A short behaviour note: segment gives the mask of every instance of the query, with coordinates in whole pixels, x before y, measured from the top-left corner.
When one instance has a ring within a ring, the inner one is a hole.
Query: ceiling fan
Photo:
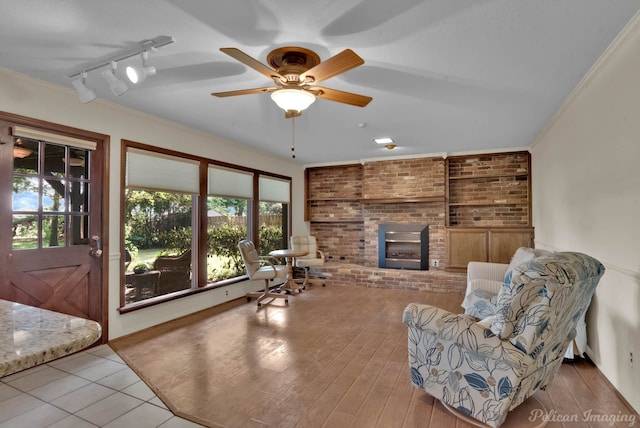
[[[285,112],[285,118],[291,118],[300,116],[302,111],[319,98],[361,107],[365,106],[373,99],[367,96],[321,87],[315,85],[363,64],[364,60],[351,50],[347,49],[322,62],[316,53],[305,48],[288,46],[275,49],[267,55],[267,61],[273,68],[269,67],[236,48],[220,48],[224,53],[273,80],[276,86],[212,93],[212,95],[219,97],[225,97],[270,92],[272,98]]]

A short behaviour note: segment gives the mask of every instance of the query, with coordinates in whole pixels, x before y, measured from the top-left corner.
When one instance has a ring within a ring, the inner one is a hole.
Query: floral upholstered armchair
[[[409,327],[408,348],[411,382],[453,409],[493,427],[501,426],[509,412],[537,391],[548,386],[562,363],[565,350],[575,335],[576,324],[587,308],[604,269],[601,263],[591,257],[580,253],[558,252],[537,257],[515,267],[493,300],[496,312],[480,321],[469,315],[457,315],[432,306],[416,303],[409,304],[403,314],[403,322]]]

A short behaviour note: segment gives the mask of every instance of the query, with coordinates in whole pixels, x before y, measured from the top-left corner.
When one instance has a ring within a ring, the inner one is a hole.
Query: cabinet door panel
[[[448,240],[449,258],[448,269],[466,269],[467,265],[469,261],[488,261],[487,246],[487,240],[488,232],[485,230],[460,229],[462,230],[451,230],[447,231]]]
[[[529,230],[490,231],[489,250],[489,261],[497,263],[509,263],[516,250],[521,247],[533,247],[533,238],[531,230]]]

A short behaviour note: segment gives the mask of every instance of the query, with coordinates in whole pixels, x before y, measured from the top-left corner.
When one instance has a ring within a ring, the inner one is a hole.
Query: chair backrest
[[[153,269],[163,271],[184,271],[188,272],[191,268],[191,249],[188,249],[181,254],[176,256],[160,256],[156,258],[153,264]]]
[[[125,250],[125,260],[124,264],[125,270],[127,269],[130,264],[132,260],[132,257],[130,253],[126,248]]]
[[[307,256],[297,257],[301,259],[306,258],[318,258],[317,251],[317,242],[315,236],[311,235],[295,235],[290,237],[290,241],[291,249],[298,251],[298,250],[307,252]]]
[[[588,307],[597,285],[605,270],[603,265],[595,259],[584,254],[569,252],[559,252],[532,259],[514,268],[509,282],[504,283],[498,295],[496,317],[491,326],[491,331],[502,339],[507,339],[517,347],[535,359],[540,357],[540,364],[554,360],[564,353],[570,341],[574,338],[576,325]]]
[[[251,279],[255,272],[260,269],[260,257],[252,241],[248,240],[243,240],[238,243],[238,247],[241,255],[243,259],[247,273]]]

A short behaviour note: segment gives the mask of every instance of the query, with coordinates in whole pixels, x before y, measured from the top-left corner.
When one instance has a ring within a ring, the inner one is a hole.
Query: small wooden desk
[[[296,257],[301,257],[306,255],[309,253],[305,251],[286,249],[281,249],[279,250],[270,251],[269,255],[273,257],[284,258],[286,262],[287,270],[287,279],[281,289],[287,292],[294,293],[297,289],[300,293],[304,289],[300,285],[296,284],[293,278],[293,259]]]

